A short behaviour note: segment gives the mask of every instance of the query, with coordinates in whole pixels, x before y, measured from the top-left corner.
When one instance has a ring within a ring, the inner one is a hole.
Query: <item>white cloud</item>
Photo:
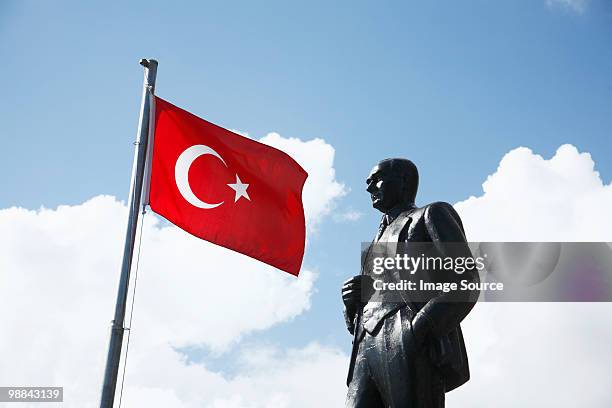
[[[126,207],[112,197],[100,196],[76,206],[62,206],[55,210],[30,211],[14,208],[0,211],[0,281],[0,296],[8,307],[0,309],[0,323],[9,330],[0,338],[0,347],[6,367],[13,367],[0,373],[0,384],[54,384],[66,386],[66,402],[76,401],[74,407],[96,398],[99,390],[95,380],[101,377],[120,264],[121,240],[126,217]],[[173,347],[200,345],[221,353],[231,347],[246,333],[265,329],[294,317],[309,308],[315,274],[304,269],[298,279],[253,260],[197,239],[172,226],[160,227],[158,219],[151,217],[145,222],[136,307],[136,329],[133,335],[133,350],[142,352],[155,361],[165,353],[174,354]],[[167,369],[160,360],[161,373]]]
[[[482,303],[477,306],[463,324],[470,361],[472,381],[448,395],[449,405],[483,408],[493,406],[504,408],[523,406],[587,407],[608,408],[612,402],[609,392],[609,380],[612,376],[612,350],[609,346],[612,335],[612,306],[608,303],[581,304],[573,303]],[[489,176],[483,185],[483,194],[456,204],[470,239],[474,241],[612,241],[612,186],[603,183],[588,153],[579,153],[573,145],[562,145],[551,159],[545,159],[526,148],[516,148],[505,155],[495,173]]]
[[[546,5],[552,8],[557,7],[572,11],[582,15],[588,6],[589,0],[546,0]]]
[[[142,262],[139,276],[135,318],[123,405],[131,407],[240,408],[343,406],[347,356],[336,349],[315,343],[299,349],[242,345],[239,341],[246,333],[262,330],[293,318],[308,309],[316,274],[304,270],[298,279],[198,240],[149,216],[144,228]],[[7,307],[0,310],[0,323],[4,328],[0,343],[4,369],[0,371],[0,384],[59,385],[65,386],[65,407],[95,407],[98,399],[116,285],[126,212],[125,206],[112,197],[100,196],[80,205],[37,211],[14,208],[0,211],[0,296]],[[612,310],[609,304],[490,304],[479,304],[463,324],[472,371],[472,381],[447,395],[449,405],[476,407],[555,406],[609,407],[611,403],[607,383],[612,374],[608,361],[612,361]],[[567,239],[610,240],[611,187],[602,183],[589,155],[567,145],[560,148],[552,159],[545,159],[522,147],[509,152],[483,186],[483,194],[456,204],[471,239],[563,240]],[[331,160],[323,160],[319,169],[306,168],[320,184],[307,192],[316,196],[307,207],[309,222],[318,222],[329,210],[344,189],[335,179]],[[201,363],[190,362],[174,348],[183,345],[202,345],[218,353],[238,353],[238,368],[232,377]],[[307,145],[318,162],[321,155],[333,160],[333,149],[321,141]],[[272,142],[298,148],[300,143],[270,135]],[[218,289],[220,282],[236,285],[228,291]]]
[[[606,408],[611,406],[610,386],[612,353],[610,342],[612,338],[612,306],[608,303],[482,303],[477,305],[463,325],[470,365],[471,379],[468,383],[447,395],[448,406],[468,406],[472,408],[558,407],[563,408],[577,407]]]
[[[589,153],[579,153],[573,145],[560,146],[553,158],[547,160],[524,147],[512,150],[503,157],[496,172],[488,177],[483,184],[483,194],[478,197],[471,197],[455,205],[465,224],[468,239],[475,241],[612,241],[612,192],[612,184],[605,185],[594,167],[594,163]]]
[[[110,196],[98,196],[82,204],[35,211],[18,208],[0,209],[0,294],[5,306],[0,311],[0,323],[5,329],[0,337],[0,351],[5,369],[0,372],[0,384],[51,385],[65,386],[65,407],[97,406],[116,290],[127,211],[126,206]],[[129,367],[136,373],[127,380],[131,387],[126,397],[140,393],[156,403],[141,406],[194,406],[188,401],[199,401],[196,405],[211,404],[217,398],[234,398],[240,383],[224,380],[222,376],[199,364],[190,364],[175,348],[185,346],[202,346],[218,354],[236,347],[243,335],[287,321],[309,309],[316,273],[304,268],[298,279],[249,258],[205,242],[161,221],[153,215],[148,215],[144,224],[142,251]],[[298,159],[311,174],[304,195],[307,224],[317,223],[328,213],[333,201],[341,195],[342,187],[333,176],[333,148],[320,139],[305,142],[273,135],[268,140],[291,152],[299,151]],[[263,369],[240,381],[262,382]],[[335,353],[321,347],[319,355],[329,357]],[[307,365],[295,368],[296,374],[306,375]],[[295,379],[286,379],[289,388]],[[279,357],[265,362],[275,363]]]
[[[208,370],[204,365],[194,364],[186,366],[178,357],[176,353],[171,353],[168,349],[162,350],[165,355],[151,359],[149,353],[140,353],[138,363],[131,361],[129,374],[130,382],[125,394],[126,406],[166,407],[253,408],[310,408],[316,406],[329,407],[342,406],[344,399],[343,387],[348,362],[346,356],[336,350],[313,343],[301,349],[291,349],[284,351],[277,348],[252,348],[241,350],[239,374],[229,379]],[[158,402],[156,394],[162,394],[163,398],[176,398],[179,402],[175,402],[171,405],[163,405]],[[157,368],[160,363],[166,368],[166,373],[160,374]]]
[[[347,210],[343,212],[337,212],[333,214],[333,217],[334,221],[339,222],[354,222],[359,220],[364,215],[360,212],[355,210]]]
[[[143,273],[138,283],[139,295],[138,303],[142,314],[139,318],[147,321],[139,331],[145,336],[158,337],[160,342],[169,342],[178,347],[198,343],[220,351],[238,341],[243,333],[265,329],[296,316],[309,308],[314,277],[314,272],[302,269],[299,280],[244,256],[204,242],[172,226],[159,227],[157,218],[151,218],[151,223],[145,223],[143,253],[141,265]]]

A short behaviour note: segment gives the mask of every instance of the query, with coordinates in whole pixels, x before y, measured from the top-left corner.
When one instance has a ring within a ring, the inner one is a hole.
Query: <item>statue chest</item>
[[[431,241],[426,229],[424,221],[423,213],[421,209],[414,209],[416,210],[402,213],[392,222],[388,225],[379,239],[378,242],[386,242],[390,243],[405,242],[427,242]]]

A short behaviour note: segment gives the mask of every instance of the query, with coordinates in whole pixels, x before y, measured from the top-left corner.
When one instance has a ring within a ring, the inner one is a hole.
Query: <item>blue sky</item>
[[[160,62],[158,94],[197,114],[215,122],[260,137],[271,131],[302,138],[322,137],[336,148],[338,177],[355,191],[348,200],[353,207],[366,211],[368,201],[359,196],[364,174],[377,159],[392,155],[412,157],[424,173],[420,200],[444,199],[451,201],[479,192],[483,177],[493,171],[504,152],[523,144],[548,157],[559,145],[568,141],[593,154],[605,179],[609,181],[610,124],[612,49],[608,46],[612,28],[612,7],[593,0],[582,14],[536,1],[455,3],[445,5],[389,3],[382,6],[364,2],[301,5],[283,2],[201,3],[180,6],[162,2],[93,5],[80,2],[3,2],[0,7],[0,46],[4,59],[2,79],[2,134],[5,156],[1,164],[5,194],[0,195],[0,205],[53,206],[62,203],[76,203],[101,192],[125,197],[132,153],[128,145],[135,132],[141,85],[140,57],[156,57]]]
[[[358,272],[359,241],[368,241],[377,229],[379,216],[369,205],[364,179],[372,165],[384,157],[399,156],[413,159],[421,170],[421,185],[417,204],[440,200],[453,203],[481,193],[483,180],[495,171],[504,153],[523,145],[549,159],[560,145],[570,143],[591,155],[605,184],[612,180],[612,137],[612,6],[606,0],[572,1],[371,2],[205,2],[177,3],[162,1],[112,3],[7,1],[0,3],[0,54],[4,57],[0,78],[0,136],[2,144],[0,208],[19,206],[30,209],[80,203],[101,193],[127,198],[142,81],[141,56],[159,60],[157,94],[205,119],[260,139],[269,132],[303,139],[322,138],[335,148],[336,178],[351,190],[338,204],[338,211],[355,210],[364,216],[350,223],[322,222],[309,247],[304,264],[320,273],[310,311],[290,322],[250,336],[247,341],[300,346],[316,338],[347,350],[350,344],[342,322],[339,289],[342,281]]]

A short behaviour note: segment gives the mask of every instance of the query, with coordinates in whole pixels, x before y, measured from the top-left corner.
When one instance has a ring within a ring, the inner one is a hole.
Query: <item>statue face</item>
[[[401,202],[402,181],[400,177],[392,172],[390,162],[383,162],[373,167],[366,181],[367,186],[366,190],[371,194],[372,206],[382,212],[386,212]]]

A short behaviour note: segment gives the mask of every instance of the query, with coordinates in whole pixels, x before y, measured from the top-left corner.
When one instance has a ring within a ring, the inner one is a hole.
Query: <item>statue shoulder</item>
[[[426,205],[421,208],[423,210],[427,213],[443,212],[446,211],[452,214],[457,214],[456,211],[453,206],[449,203],[441,201],[437,201]]]
[[[435,224],[437,220],[443,220],[446,218],[450,217],[454,219],[463,231],[463,225],[459,215],[452,205],[446,202],[438,201],[425,206],[421,207],[422,213],[426,220]]]

